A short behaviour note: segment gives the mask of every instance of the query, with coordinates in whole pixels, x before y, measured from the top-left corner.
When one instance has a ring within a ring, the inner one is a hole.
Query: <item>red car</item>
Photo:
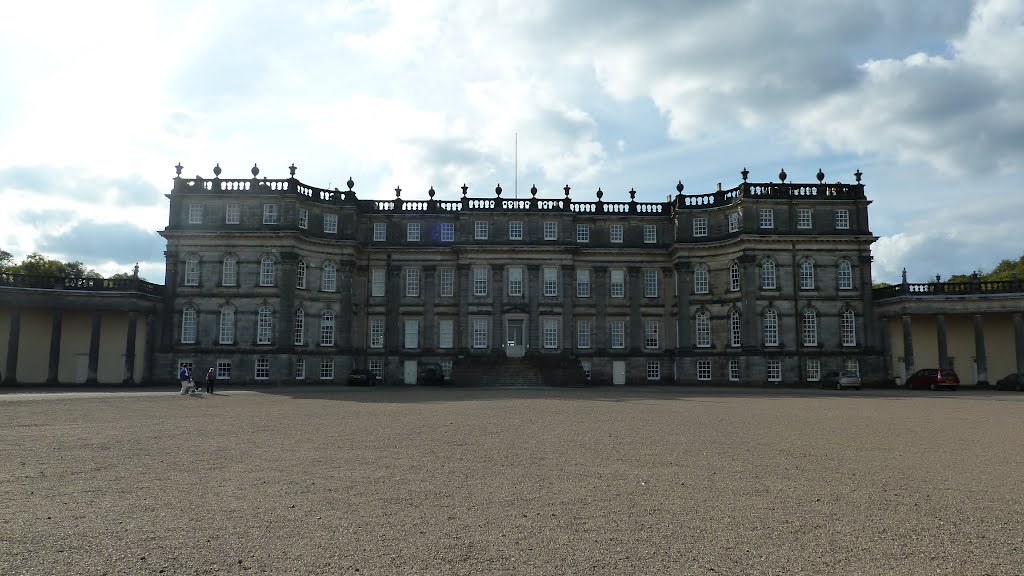
[[[958,390],[960,381],[955,371],[950,369],[922,369],[917,371],[907,378],[905,385],[908,389],[923,388],[927,388],[933,391],[943,387],[948,388],[954,391]]]

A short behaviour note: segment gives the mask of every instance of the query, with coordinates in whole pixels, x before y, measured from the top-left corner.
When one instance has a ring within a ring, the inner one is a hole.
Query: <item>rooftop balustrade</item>
[[[77,277],[47,276],[14,274],[5,272],[0,274],[0,287],[6,287],[57,290],[92,291],[101,292],[136,292],[153,295],[160,295],[163,287],[149,282],[136,277],[112,279]]]

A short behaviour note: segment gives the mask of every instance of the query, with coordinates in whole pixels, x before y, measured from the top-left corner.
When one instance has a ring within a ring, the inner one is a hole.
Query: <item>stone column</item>
[[[904,357],[904,364],[906,376],[910,376],[914,370],[914,363],[913,346],[911,324],[911,316],[904,314],[902,318]]]
[[[985,347],[984,328],[983,318],[982,314],[974,314],[973,319],[975,343],[975,357],[978,379],[978,383],[988,383],[987,360]]]
[[[504,292],[504,275],[505,267],[501,265],[492,265],[491,270],[491,275],[492,321],[492,326],[491,349],[504,352],[506,345],[506,336],[503,323],[503,304],[502,300]]]
[[[641,308],[643,297],[642,268],[631,265],[628,269],[628,289],[627,293],[629,298],[630,318],[628,332],[629,348],[632,355],[640,355],[643,349],[644,335]]]
[[[51,314],[52,318],[51,323],[51,333],[48,364],[48,372],[46,382],[49,385],[55,385],[59,384],[59,363],[61,347],[62,331],[62,320],[63,310],[58,309],[54,309]]]
[[[339,263],[338,274],[338,287],[340,294],[339,311],[336,324],[336,347],[345,354],[352,354],[352,340],[354,315],[353,294],[355,288],[354,275],[354,264],[350,262]],[[318,329],[315,338],[319,343],[319,331]],[[307,315],[307,322],[311,321]],[[318,324],[319,319],[315,318]]]
[[[456,342],[456,346],[464,350],[472,348],[472,330],[468,324],[469,320],[468,308],[469,298],[472,293],[472,289],[470,277],[471,268],[469,264],[459,263],[457,266],[457,273],[458,277],[457,281],[456,290],[458,306],[458,324],[455,330]]]
[[[280,268],[278,272],[277,301],[272,307],[272,326],[276,327],[271,336],[276,350],[293,350],[294,333],[296,278],[296,269],[299,256],[295,253],[286,252],[281,254]],[[289,366],[282,362],[271,362],[272,377],[290,379],[293,374]]]
[[[1024,377],[1024,314],[1017,312],[1012,315],[1013,321],[1015,341],[1016,368],[1018,376]]]
[[[155,319],[153,314],[147,314],[145,321],[146,338],[143,362],[143,383],[153,383],[153,355],[155,347],[156,335],[154,327]]]
[[[397,353],[401,347],[404,332],[400,316],[401,303],[405,296],[403,288],[403,267],[392,264],[389,254],[386,272],[386,279],[387,283],[386,290],[387,298],[386,302],[385,337],[385,348],[389,354]]]
[[[677,261],[674,266],[676,275],[677,309],[676,324],[677,338],[676,347],[679,351],[692,349],[693,343],[693,337],[691,325],[690,298],[690,282],[691,266],[688,262]]]
[[[575,269],[571,266],[566,265],[561,267],[562,275],[562,279],[560,288],[561,292],[562,310],[562,336],[559,343],[561,350],[571,353],[575,351],[575,316],[574,312],[575,284]]]
[[[9,312],[10,318],[8,349],[5,371],[3,377],[3,383],[10,385],[17,383],[17,372],[20,332],[20,322],[21,308],[12,307]]]
[[[755,256],[745,254],[738,259],[741,267],[741,282],[742,296],[741,303],[742,343],[744,349],[762,349],[761,317],[758,308],[758,296],[760,288],[759,268]]]
[[[876,333],[875,322],[875,315],[873,297],[873,290],[871,282],[871,264],[872,258],[869,253],[860,256],[859,261],[859,265],[853,273],[859,274],[860,284],[860,292],[862,296],[863,307],[862,320],[864,324],[864,333],[866,338],[870,338],[875,337]],[[867,348],[873,348],[878,342],[866,341],[862,344]],[[854,213],[859,213],[859,210],[855,210]]]
[[[539,308],[543,282],[541,267],[538,265],[529,265],[527,268],[527,277],[525,281],[528,292],[528,303],[529,317],[527,322],[525,338],[527,345],[527,350],[539,351],[541,348],[540,335]]]
[[[421,349],[428,352],[432,352],[437,346],[436,342],[437,332],[436,323],[434,318],[435,314],[435,304],[437,288],[436,283],[436,267],[432,265],[422,267],[422,281],[421,286],[424,304],[423,313],[422,340],[420,344]]]
[[[607,307],[609,289],[608,282],[608,270],[606,266],[594,266],[591,287],[594,299],[596,315],[592,336],[592,344],[594,349],[602,353],[608,349],[608,342]]]
[[[126,338],[124,368],[124,376],[121,384],[131,385],[135,383],[134,376],[136,358],[135,358],[137,322],[138,313],[133,311],[128,313],[128,324]]]
[[[878,340],[883,364],[882,368],[884,377],[889,378],[891,375],[892,359],[890,338],[888,333],[889,325],[889,318],[884,316],[879,318]]]
[[[101,330],[102,312],[94,311],[91,317],[91,328],[90,343],[88,361],[88,372],[86,384],[98,384],[97,378]]]
[[[936,314],[936,321],[937,339],[938,351],[939,369],[943,369],[950,368],[948,354],[947,335],[945,322],[945,318],[943,314]]]
[[[676,325],[673,321],[672,313],[673,285],[672,279],[674,274],[672,268],[666,267],[661,269],[662,278],[659,287],[659,295],[662,307],[662,319],[661,323],[662,329],[661,339],[662,349],[667,350],[672,350],[678,347],[676,329]]]

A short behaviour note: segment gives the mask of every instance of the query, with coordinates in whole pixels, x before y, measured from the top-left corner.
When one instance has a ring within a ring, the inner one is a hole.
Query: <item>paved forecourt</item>
[[[0,394],[0,574],[296,574],[341,573],[400,574],[1021,574],[1024,565],[1022,472],[1024,395],[1009,393],[652,388],[534,389],[279,389],[188,397],[163,391]]]

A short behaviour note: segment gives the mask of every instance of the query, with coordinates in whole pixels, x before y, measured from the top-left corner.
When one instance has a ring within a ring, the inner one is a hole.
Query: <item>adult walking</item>
[[[209,394],[213,394],[214,389],[215,377],[215,373],[214,368],[210,367],[206,375],[206,392]]]
[[[191,376],[188,369],[186,365],[182,365],[179,370],[178,377],[181,384],[181,390],[180,395],[187,395],[191,387]]]

